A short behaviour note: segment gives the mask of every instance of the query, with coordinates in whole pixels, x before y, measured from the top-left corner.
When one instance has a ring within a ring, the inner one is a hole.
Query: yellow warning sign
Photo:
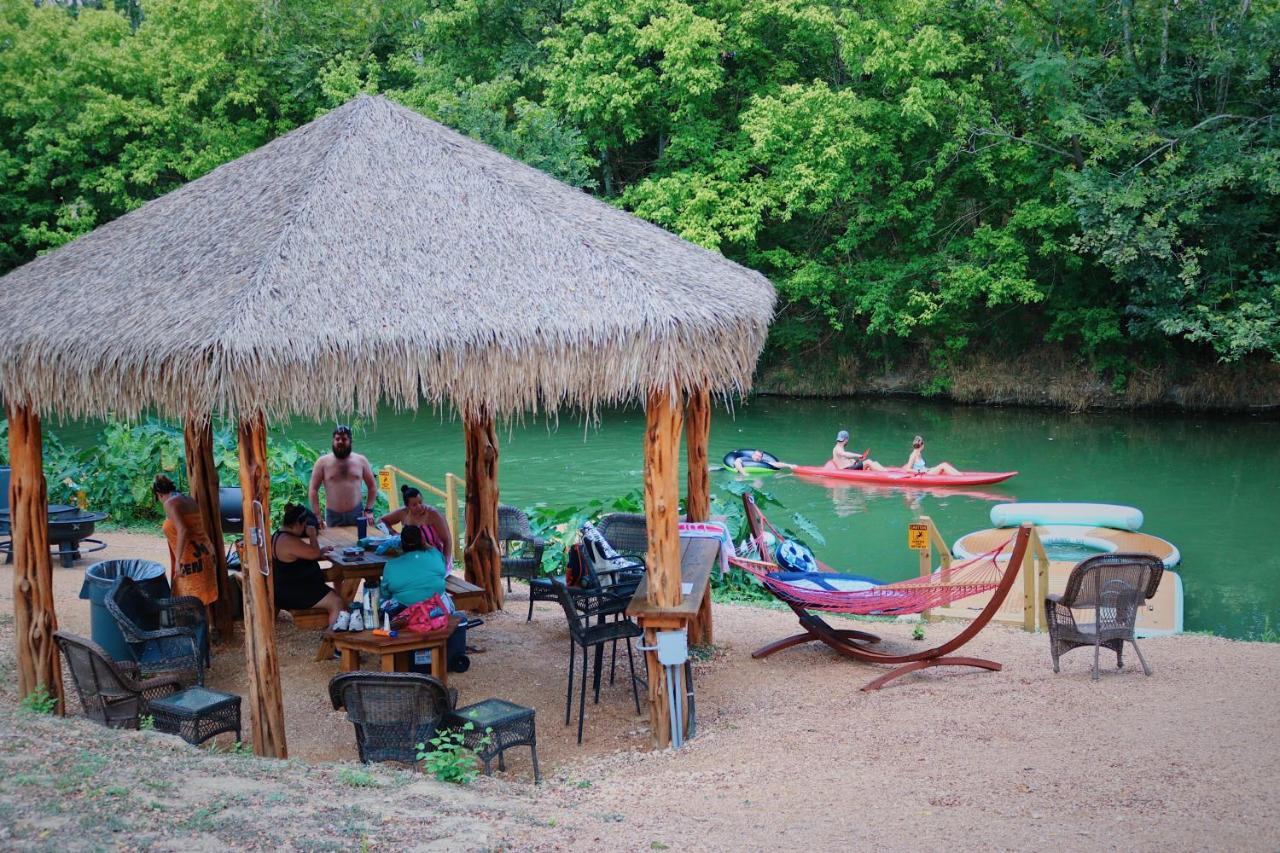
[[[908,547],[913,550],[929,550],[929,538],[928,525],[924,523],[909,523],[908,528]]]
[[[389,496],[394,490],[394,473],[390,470],[385,468],[378,471],[379,488],[382,493]]]

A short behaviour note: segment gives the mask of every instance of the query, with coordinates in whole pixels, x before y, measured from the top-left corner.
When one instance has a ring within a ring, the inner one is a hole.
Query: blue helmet
[[[817,561],[811,550],[800,541],[787,539],[781,542],[775,551],[776,561],[782,570],[794,572],[819,572]]]

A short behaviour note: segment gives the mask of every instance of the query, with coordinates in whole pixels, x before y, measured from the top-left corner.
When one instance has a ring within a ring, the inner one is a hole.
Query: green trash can
[[[118,625],[106,606],[105,600],[115,581],[121,577],[129,577],[141,586],[144,592],[155,598],[168,598],[171,593],[164,566],[156,562],[140,559],[105,560],[87,567],[79,598],[90,601],[91,639],[117,661],[133,660],[133,655],[120,630]]]

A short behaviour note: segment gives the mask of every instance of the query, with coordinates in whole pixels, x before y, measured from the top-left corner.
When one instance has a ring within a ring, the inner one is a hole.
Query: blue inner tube
[[[755,473],[761,473],[782,470],[777,464],[778,459],[770,453],[753,449],[738,449],[729,452],[723,458],[723,464],[726,470],[735,470],[735,460],[741,459],[744,470]],[[753,459],[752,455],[757,452],[761,453],[761,459]]]

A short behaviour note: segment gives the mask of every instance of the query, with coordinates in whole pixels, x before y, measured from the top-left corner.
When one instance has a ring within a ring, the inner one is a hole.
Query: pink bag
[[[397,631],[404,630],[426,633],[443,629],[449,625],[449,611],[440,595],[436,594],[430,598],[408,607],[393,620],[393,626]]]

